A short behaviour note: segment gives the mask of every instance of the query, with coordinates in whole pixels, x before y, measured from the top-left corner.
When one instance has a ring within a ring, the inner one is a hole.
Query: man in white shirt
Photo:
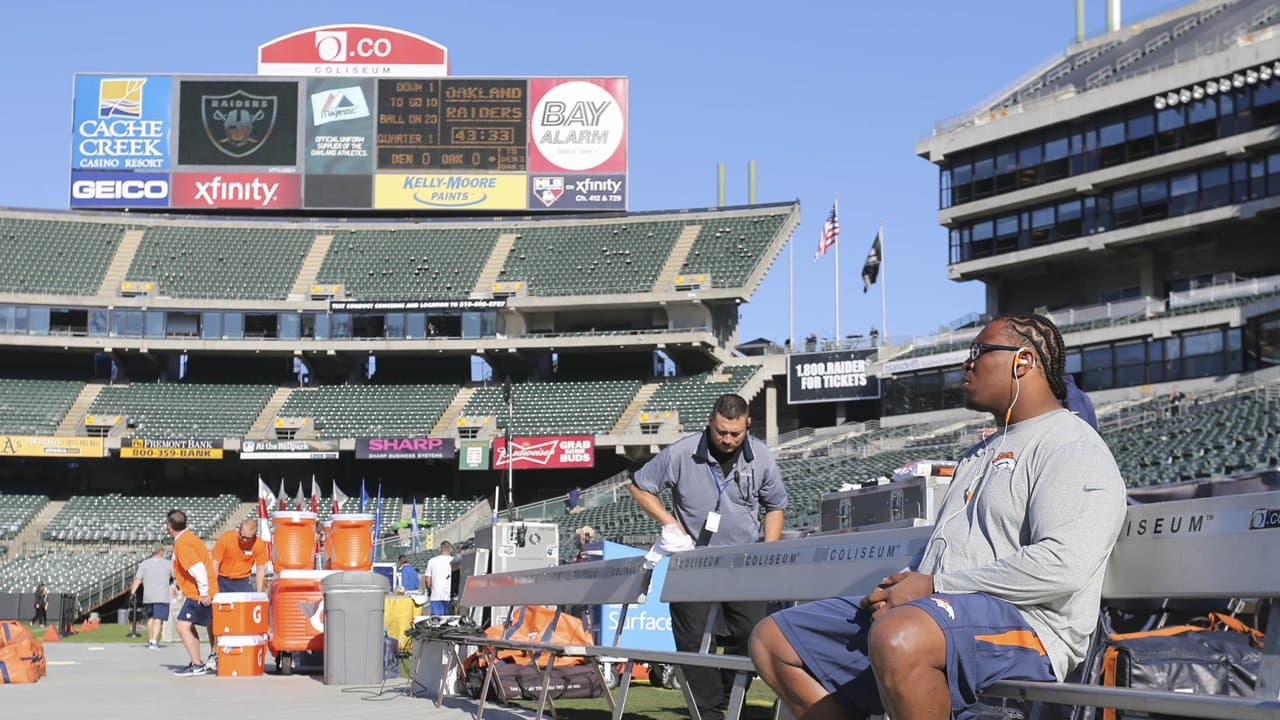
[[[426,580],[430,604],[430,614],[434,616],[450,614],[451,587],[452,575],[452,544],[447,541],[440,543],[439,554],[428,561],[426,568]]]

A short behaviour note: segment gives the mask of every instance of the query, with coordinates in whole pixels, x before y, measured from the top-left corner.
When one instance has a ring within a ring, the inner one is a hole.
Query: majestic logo
[[[369,117],[370,113],[365,97],[360,87],[353,86],[322,91],[310,96],[314,119],[313,125],[318,126],[337,121]]]
[[[123,118],[138,119],[142,117],[143,97],[143,89],[146,82],[146,78],[105,78],[100,80],[99,89],[98,118]]]
[[[206,133],[211,143],[227,156],[238,158],[246,157],[261,148],[270,136],[277,120],[278,102],[276,97],[256,96],[240,89],[230,94],[215,96],[204,95],[201,99],[202,119]]]
[[[930,596],[930,600],[947,614],[951,620],[956,620],[956,615],[954,609],[949,602],[941,598],[934,596]]]
[[[562,195],[564,191],[564,177],[535,177],[533,180],[533,188],[535,196],[547,207],[551,207]]]

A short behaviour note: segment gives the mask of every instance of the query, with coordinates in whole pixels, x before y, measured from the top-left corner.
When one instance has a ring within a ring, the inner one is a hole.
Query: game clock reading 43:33
[[[455,170],[526,171],[527,103],[527,82],[514,79],[439,79],[399,80],[385,79],[378,82],[377,137],[377,170]]]

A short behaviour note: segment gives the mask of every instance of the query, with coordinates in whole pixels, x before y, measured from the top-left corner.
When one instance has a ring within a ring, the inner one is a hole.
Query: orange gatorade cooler
[[[293,669],[293,653],[323,651],[324,611],[320,580],[333,572],[312,570],[283,570],[278,573],[269,593],[269,611],[268,648],[276,659],[278,672],[289,675]]]
[[[217,677],[254,677],[263,675],[265,664],[265,638],[261,635],[229,635],[218,637],[217,656]]]
[[[372,535],[374,515],[365,513],[332,514],[332,527],[329,534],[332,539],[328,567],[333,570],[348,571],[354,570],[367,571],[372,569],[373,540]]]
[[[268,630],[268,596],[264,593],[218,593],[213,597],[212,612],[212,628],[215,635],[220,636],[265,635]]]
[[[300,511],[279,511],[272,514],[273,527],[272,544],[274,568],[277,573],[287,569],[309,569],[313,567],[313,557],[316,541],[316,525],[317,517],[315,513]]]

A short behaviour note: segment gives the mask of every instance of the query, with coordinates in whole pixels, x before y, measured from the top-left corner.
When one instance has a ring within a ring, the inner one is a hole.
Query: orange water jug
[[[268,644],[272,654],[287,652],[323,651],[324,612],[320,580],[332,572],[312,570],[283,570],[278,573],[270,591]]]
[[[317,514],[303,511],[279,511],[272,514],[273,529],[272,544],[274,569],[278,574],[281,570],[292,569],[304,570],[313,568],[313,555],[316,543],[316,528]]]
[[[372,569],[373,559],[373,532],[374,515],[365,513],[350,513],[348,514],[336,514],[331,517],[332,525],[329,535],[331,539],[328,569],[343,571],[368,571]]]

